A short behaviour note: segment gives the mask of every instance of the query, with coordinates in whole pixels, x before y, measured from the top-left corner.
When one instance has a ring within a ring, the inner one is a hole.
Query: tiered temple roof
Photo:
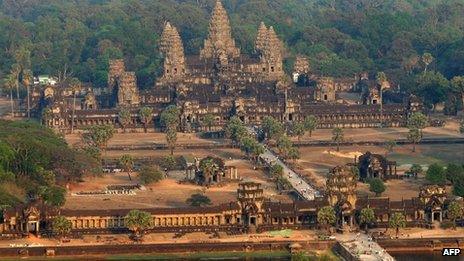
[[[200,56],[205,59],[211,58],[215,59],[219,59],[226,55],[228,59],[232,58],[232,59],[240,57],[240,50],[236,47],[235,42],[232,37],[228,16],[221,2],[217,0],[212,16],[210,23],[209,30],[209,35],[204,44],[204,48],[200,52]]]
[[[182,75],[186,73],[186,61],[184,53],[184,49],[181,38],[176,28],[167,22],[164,29],[161,37],[160,46],[160,50],[164,56],[164,78],[175,78]]]

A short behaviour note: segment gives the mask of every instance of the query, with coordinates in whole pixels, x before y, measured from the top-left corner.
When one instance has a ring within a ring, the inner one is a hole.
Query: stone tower
[[[210,59],[221,60],[221,63],[228,62],[224,59],[228,60],[238,58],[240,55],[240,50],[235,46],[235,42],[232,37],[228,16],[221,2],[217,1],[214,9],[212,15],[209,27],[209,34],[207,38],[204,43],[204,48],[200,52],[200,57],[204,59]]]
[[[266,40],[261,52],[261,61],[263,68],[263,72],[271,79],[278,79],[284,75],[283,66],[283,44],[280,40],[275,32],[273,27],[271,25],[268,30]]]
[[[337,215],[337,226],[343,230],[353,226],[357,198],[356,193],[357,181],[354,173],[349,166],[337,166],[330,171],[326,183],[326,189],[327,199],[330,206],[334,207]]]
[[[257,37],[255,43],[255,48],[257,52],[261,53],[263,50],[265,46],[267,41],[268,29],[264,23],[262,21],[258,29]]]
[[[125,64],[123,59],[115,59],[109,61],[109,65],[108,82],[108,87],[111,91],[114,88],[117,83],[117,82],[120,77],[125,71]]]
[[[136,106],[140,103],[136,76],[134,72],[127,72],[125,69],[125,65],[124,60],[121,59],[109,60],[108,86],[108,87],[112,93],[116,94],[117,98],[118,105],[123,106]]]
[[[168,81],[177,80],[183,77],[186,73],[186,64],[184,52],[184,49],[181,38],[176,28],[167,22],[161,36],[160,45],[160,50],[164,57],[164,67],[163,80]]]

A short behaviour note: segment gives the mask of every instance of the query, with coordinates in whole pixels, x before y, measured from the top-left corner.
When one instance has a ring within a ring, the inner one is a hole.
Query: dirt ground
[[[190,195],[196,193],[205,193],[211,200],[213,205],[230,202],[236,200],[236,191],[238,187],[238,182],[227,183],[218,187],[212,187],[208,189],[192,184],[179,184],[173,175],[168,174],[168,178],[158,183],[147,186],[147,190],[142,190],[136,191],[136,195],[88,196],[72,196],[71,193],[86,191],[104,190],[107,185],[116,184],[137,184],[139,181],[136,173],[132,173],[132,181],[129,181],[127,173],[119,173],[115,174],[107,174],[103,177],[87,178],[84,182],[71,185],[65,208],[74,209],[98,209],[103,207],[108,209],[127,208],[181,207],[187,206],[185,202]],[[210,155],[214,155],[222,157],[227,160],[225,165],[236,166],[240,177],[245,181],[254,181],[262,184],[265,191],[265,197],[269,198],[274,201],[280,201],[287,202],[291,200],[289,196],[285,195],[279,195],[274,183],[268,178],[262,170],[254,170],[252,163],[242,158],[240,150],[226,149],[224,150],[210,151],[204,150],[188,151],[182,151],[182,155],[188,155],[191,157],[204,157]],[[167,152],[163,151],[154,151],[148,155],[163,156]]]
[[[382,146],[352,146],[350,147],[341,147],[340,152],[336,152],[336,148],[320,147],[308,147],[300,148],[301,159],[296,162],[298,172],[306,176],[320,187],[324,187],[329,169],[336,166],[354,162],[354,156],[359,155],[368,151],[384,155],[386,151]],[[409,169],[412,164],[421,164],[425,168],[432,163],[437,163],[446,164],[450,162],[459,163],[464,162],[464,144],[452,144],[450,145],[419,145],[416,149],[416,153],[412,153],[411,146],[396,146],[393,153],[388,154],[387,159],[396,161],[398,165],[397,169],[400,174]],[[426,182],[422,176],[417,179],[391,180],[386,183],[388,189],[381,195],[389,197],[393,200],[399,200],[417,196],[420,186]],[[364,195],[375,196],[369,190],[367,184],[358,183],[358,191],[360,195]]]
[[[346,141],[384,141],[398,139],[406,139],[408,128],[363,128],[361,129],[344,129],[344,136]],[[449,138],[464,137],[464,135],[459,133],[459,121],[455,119],[449,119],[443,128],[428,127],[423,130],[424,138]],[[332,136],[332,129],[320,129],[313,132],[311,138],[308,132],[300,141],[317,141],[319,140],[324,141],[331,140]],[[292,140],[297,141],[298,137],[293,137]]]
[[[108,146],[118,146],[141,145],[166,144],[165,134],[160,132],[156,133],[118,133],[114,134],[113,138],[109,141]],[[200,143],[207,144],[211,144],[215,142],[215,140],[209,139],[204,139],[200,138],[197,134],[193,133],[177,133],[177,144]],[[65,135],[65,138],[70,145],[80,144],[81,140],[81,134],[77,133]]]
[[[212,238],[210,234],[199,232],[185,234],[179,238],[175,233],[158,233],[145,235],[142,244],[163,243],[187,243],[210,242],[248,242],[281,241],[300,241],[315,240],[317,237],[315,231],[309,230],[292,230],[282,234],[271,232],[266,232],[259,234],[244,234],[231,236],[221,232],[219,234],[219,238]],[[101,235],[97,236],[93,235],[87,235],[80,239],[73,239],[68,243],[64,244],[55,239],[38,238],[32,235],[29,238],[13,240],[4,240],[0,241],[0,247],[6,247],[13,244],[17,246],[27,244],[30,246],[50,246],[63,245],[70,246],[93,245],[105,245],[103,244],[121,245],[134,244],[134,241],[130,240],[128,235],[121,234],[119,235]]]

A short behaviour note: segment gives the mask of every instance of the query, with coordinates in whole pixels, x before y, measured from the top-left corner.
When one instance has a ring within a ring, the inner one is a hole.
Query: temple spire
[[[164,73],[163,78],[168,79],[176,79],[180,77],[186,73],[186,64],[185,60],[184,49],[181,38],[176,28],[166,21],[165,27],[162,33],[160,41],[160,50],[163,54],[164,58]]]
[[[257,37],[255,43],[255,49],[258,51],[262,51],[264,48],[267,40],[268,30],[264,22],[261,22],[261,23],[258,29]]]
[[[207,38],[204,43],[204,48],[200,52],[200,56],[205,59],[213,58],[214,59],[224,58],[226,56],[230,59],[238,58],[240,55],[240,50],[235,46],[235,42],[232,37],[231,29],[227,13],[220,1],[217,1],[212,14],[209,27],[209,34]]]

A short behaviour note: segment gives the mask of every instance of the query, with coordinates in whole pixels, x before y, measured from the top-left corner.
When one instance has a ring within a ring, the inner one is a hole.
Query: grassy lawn
[[[429,165],[433,163],[438,163],[445,164],[452,163],[461,164],[464,160],[464,144],[450,144],[446,145],[419,145],[417,153],[411,153],[395,152],[388,155],[389,160],[397,161],[398,165],[411,164]]]

